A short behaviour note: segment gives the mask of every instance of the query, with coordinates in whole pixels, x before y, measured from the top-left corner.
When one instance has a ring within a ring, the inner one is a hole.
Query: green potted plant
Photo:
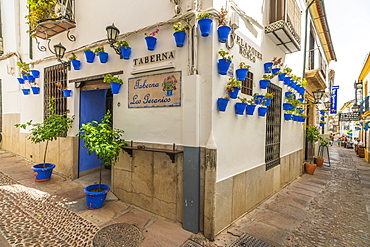
[[[27,23],[31,29],[28,30],[33,30],[39,25],[40,21],[52,18],[55,18],[59,16],[55,13],[55,8],[57,1],[55,0],[27,0],[27,7],[29,10],[29,14],[24,17],[28,20]]]
[[[247,115],[253,115],[256,107],[256,99],[257,98],[253,97],[245,102],[247,103],[246,109]]]
[[[218,52],[219,56],[221,56],[221,59],[218,60],[218,70],[219,74],[224,75],[226,75],[229,68],[232,62],[233,56],[234,55],[229,55],[229,52],[225,51],[222,49],[221,48]]]
[[[291,80],[291,78],[292,74],[291,76],[292,69],[288,67],[286,67],[283,69],[283,73],[285,73],[284,82],[285,85],[289,85]]]
[[[84,52],[87,63],[93,63],[95,58],[95,53],[89,48],[87,48],[83,50]]]
[[[72,63],[74,70],[80,70],[81,63],[80,59],[79,61],[75,53],[72,53],[70,57],[67,59]]]
[[[227,17],[228,11],[227,11],[222,7],[220,12],[218,13],[219,17],[218,22],[218,34],[219,42],[222,43],[226,43],[227,40],[231,29],[228,25],[227,27]]]
[[[101,45],[95,49],[94,52],[99,58],[100,62],[102,63],[106,63],[108,59],[108,54],[106,51],[105,53],[104,46]]]
[[[263,89],[267,89],[268,84],[269,84],[271,79],[275,77],[274,76],[273,74],[264,74],[262,77],[261,81],[260,79],[260,88]]]
[[[189,30],[189,26],[187,25],[183,27],[181,22],[177,22],[179,23],[173,25],[174,31],[175,31],[173,35],[174,35],[175,40],[177,48],[178,47],[182,47],[184,44],[185,39],[186,35],[186,30]]]
[[[20,70],[20,72],[24,80],[28,80],[28,78],[30,75],[30,70],[29,65],[25,62],[18,62],[16,63]]]
[[[108,74],[103,78],[103,82],[108,83],[110,83],[112,91],[112,94],[118,94],[121,86],[123,84],[123,80],[117,77],[110,75],[112,74]]]
[[[56,164],[46,163],[46,159],[48,147],[49,142],[55,140],[62,135],[68,131],[72,126],[74,119],[74,115],[70,118],[66,116],[66,113],[62,114],[56,114],[56,110],[54,106],[55,102],[55,98],[51,98],[48,108],[49,113],[42,123],[32,123],[32,119],[24,124],[15,124],[15,127],[19,127],[25,129],[29,126],[31,127],[30,134],[28,138],[32,143],[37,144],[42,142],[46,142],[44,154],[43,159],[43,163],[32,166],[34,173],[34,177],[36,182],[50,180],[51,175],[54,168]]]
[[[239,68],[237,69],[236,70],[237,79],[241,81],[244,81],[246,78],[248,72],[251,67],[252,66],[248,65],[244,62],[240,62],[239,64]]]
[[[198,24],[200,28],[200,30],[202,37],[207,37],[209,34],[211,29],[212,19],[210,19],[210,14],[208,13],[199,13],[197,16]]]
[[[230,77],[228,82],[226,86],[226,90],[228,93],[231,99],[236,99],[238,95],[239,91],[242,86],[242,82],[232,77]]]
[[[147,46],[147,48],[149,51],[153,51],[154,50],[156,45],[157,39],[155,36],[155,34],[156,34],[161,30],[157,29],[155,31],[147,33],[144,33]]]
[[[131,51],[131,47],[130,47],[128,42],[126,41],[116,41],[118,47],[121,51],[121,55],[123,59],[128,60],[130,59]]]
[[[100,122],[94,121],[82,124],[80,129],[78,135],[84,142],[83,148],[86,148],[89,155],[95,153],[100,160],[100,170],[99,183],[97,184],[87,186],[84,190],[86,197],[86,205],[88,209],[98,209],[103,207],[106,196],[110,189],[108,185],[102,184],[102,178],[101,173],[102,169],[102,165],[109,166],[114,165],[118,160],[121,149],[121,146],[128,145],[122,137],[124,130],[114,129],[110,121],[111,117],[111,113],[108,111]]]
[[[265,106],[270,106],[272,99],[274,98],[275,92],[271,92],[273,93],[267,93],[264,95],[264,99],[266,102],[265,101]]]

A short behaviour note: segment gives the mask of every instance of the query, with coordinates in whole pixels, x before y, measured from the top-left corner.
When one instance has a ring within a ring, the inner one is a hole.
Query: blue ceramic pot
[[[93,63],[95,58],[95,53],[91,51],[84,51],[85,56],[87,63]]]
[[[277,75],[277,72],[280,71],[280,68],[272,68],[272,70],[271,68],[272,74]]]
[[[230,34],[231,28],[228,26],[220,26],[218,29],[218,34],[219,42],[222,43],[226,43],[226,42],[228,38],[229,32]]]
[[[64,95],[64,97],[70,97],[71,95],[72,90],[62,90],[62,91]]]
[[[39,164],[32,166],[32,169],[34,173],[34,178],[36,182],[38,182],[50,180],[52,173],[52,172],[55,167],[55,165],[50,163],[45,163],[45,168],[43,162],[42,164]]]
[[[262,101],[264,97],[263,95],[258,95],[254,98],[257,98],[255,100],[255,104],[259,104],[263,102]]]
[[[24,84],[24,79],[22,78],[17,78],[17,79],[19,83],[20,84]]]
[[[264,101],[265,99],[265,106],[270,106],[272,99],[271,98],[267,99],[265,97]]]
[[[179,47],[183,47],[186,35],[187,34],[183,31],[181,32],[176,32],[173,34],[175,39],[176,46]]]
[[[235,103],[235,108],[236,114],[241,115],[243,115],[247,105],[245,104],[247,103],[243,103],[237,102],[239,103]]]
[[[229,101],[229,99],[222,98],[218,98],[217,104],[218,108],[219,111],[223,111],[223,113],[226,109]]]
[[[148,36],[149,37],[145,37],[146,42],[147,46],[147,49],[151,51],[153,51],[154,50],[156,45],[157,39],[156,37]]]
[[[224,75],[226,75],[229,68],[232,62],[230,61],[232,60],[224,59],[219,59],[218,62],[218,68],[219,74]]]
[[[267,89],[267,87],[270,82],[270,80],[260,80],[260,88],[263,89]]]
[[[198,25],[199,25],[202,37],[207,37],[209,35],[211,27],[212,21],[212,19],[208,18],[204,18],[199,20],[198,21]]]
[[[118,94],[120,89],[121,85],[120,83],[110,83],[111,88],[112,92],[112,94]]]
[[[102,63],[106,63],[108,60],[108,53],[104,52],[99,52],[98,54],[100,62]]]
[[[98,189],[99,188],[99,184],[93,184],[95,185],[90,185],[85,188],[84,187],[84,192],[86,195],[86,207],[89,209],[98,209],[102,207],[103,207],[107,194],[110,190],[110,188],[109,186],[104,184],[100,184],[100,189],[101,187],[102,191],[96,192],[91,192]]]
[[[284,113],[284,120],[288,121],[291,120],[292,116],[292,114],[286,113]]]
[[[291,77],[285,76],[284,80],[284,84],[287,85],[289,85],[291,80]]]
[[[29,95],[30,93],[30,89],[21,89],[23,94],[25,95]]]
[[[268,108],[266,107],[259,107],[258,110],[259,116],[260,116],[264,117],[266,114],[268,110]]]
[[[231,99],[236,99],[238,95],[240,88],[236,87],[233,87],[232,90],[229,90],[229,95]]]
[[[265,73],[271,73],[272,68],[273,64],[272,62],[266,62],[264,65],[264,69]]]
[[[35,94],[39,94],[40,90],[40,87],[31,87],[32,93]]]
[[[293,110],[292,104],[288,103],[283,103],[283,110]]]
[[[286,75],[286,73],[282,73],[278,75],[279,81],[284,81],[284,79]]]
[[[72,65],[75,71],[76,70],[80,70],[81,62],[78,60],[71,60]]]
[[[123,59],[128,60],[130,59],[131,51],[131,47],[124,48],[126,47],[122,46],[120,48]]]
[[[31,70],[32,76],[35,78],[39,78],[40,72],[41,71],[35,70]]]
[[[236,72],[237,80],[242,81],[244,81],[246,78],[247,74],[249,70],[244,68],[240,69],[237,69]]]
[[[256,105],[247,105],[246,109],[247,113],[247,115],[253,115],[256,107]]]

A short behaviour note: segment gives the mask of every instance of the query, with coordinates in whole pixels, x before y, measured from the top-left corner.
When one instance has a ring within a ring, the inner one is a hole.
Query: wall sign
[[[332,114],[336,114],[337,112],[337,91],[339,88],[339,86],[332,86],[332,95],[330,99],[330,100],[332,104],[330,109],[330,113]]]
[[[348,113],[339,113],[339,121],[356,121],[360,120],[360,113],[358,112],[350,112]]]
[[[155,54],[143,57],[133,59],[134,65],[135,66],[145,65],[148,64],[153,63],[166,61],[175,59],[175,51],[173,50],[174,51],[169,51],[157,54]]]
[[[170,107],[181,106],[181,71],[170,72],[144,76],[132,78],[129,78],[128,83],[128,107],[131,108],[163,107]]]

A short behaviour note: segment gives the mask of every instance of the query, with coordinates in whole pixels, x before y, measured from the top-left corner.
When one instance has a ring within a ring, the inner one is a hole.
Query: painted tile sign
[[[181,106],[181,71],[177,71],[173,72],[150,75],[132,78],[129,78],[128,83],[128,107],[131,108],[161,107],[168,107]]]

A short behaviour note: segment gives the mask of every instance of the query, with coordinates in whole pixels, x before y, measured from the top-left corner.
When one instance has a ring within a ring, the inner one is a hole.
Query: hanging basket
[[[209,34],[211,29],[212,19],[208,18],[204,18],[199,20],[198,19],[198,24],[200,28],[200,30],[202,37],[207,37]]]

